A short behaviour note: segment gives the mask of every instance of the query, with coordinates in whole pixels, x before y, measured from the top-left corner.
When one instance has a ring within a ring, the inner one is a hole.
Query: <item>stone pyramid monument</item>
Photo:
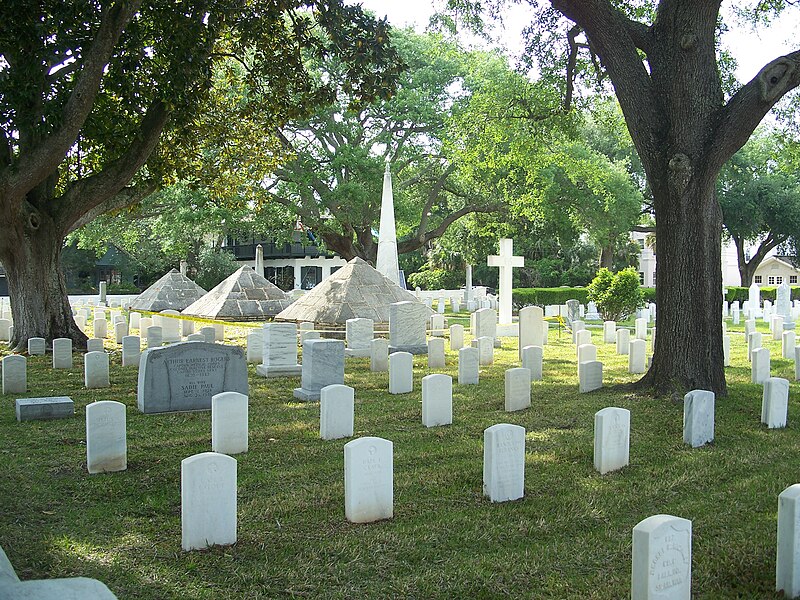
[[[275,317],[275,320],[299,322],[304,321],[327,325],[343,326],[348,318],[368,318],[373,320],[376,325],[380,323],[387,324],[389,319],[389,304],[402,301],[418,301],[415,296],[397,285],[360,258],[354,258],[346,265],[324,280]]]
[[[235,321],[264,320],[277,314],[290,305],[292,301],[283,291],[247,266],[243,266],[202,297],[184,309],[182,314],[210,319]]]
[[[130,309],[155,312],[166,310],[182,310],[206,294],[206,291],[176,269],[172,269],[133,300],[130,305]]]

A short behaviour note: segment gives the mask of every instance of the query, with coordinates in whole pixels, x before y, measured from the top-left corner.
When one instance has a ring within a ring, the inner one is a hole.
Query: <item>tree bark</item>
[[[7,271],[14,330],[10,348],[20,353],[27,349],[27,340],[31,337],[44,337],[49,348],[53,339],[64,337],[72,339],[74,350],[85,350],[87,337],[75,324],[68,298],[65,280],[60,267],[60,258],[65,237],[52,220],[46,218],[21,220],[7,225],[8,236],[14,243],[0,245],[0,260]]]
[[[613,268],[613,244],[609,244],[609,245],[602,247],[599,260],[599,266],[602,268],[606,268],[610,270]]]

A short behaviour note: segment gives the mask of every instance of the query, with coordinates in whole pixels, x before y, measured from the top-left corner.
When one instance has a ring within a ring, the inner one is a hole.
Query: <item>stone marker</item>
[[[263,333],[261,328],[257,328],[248,333],[246,337],[246,359],[249,364],[258,364],[262,363],[263,357]]]
[[[646,352],[646,341],[640,337],[629,342],[629,354],[628,369],[629,373],[636,374],[645,373],[647,369]]]
[[[155,326],[148,327],[146,331],[146,342],[147,348],[154,348],[161,347],[163,343],[163,331],[162,327],[153,325]]]
[[[195,324],[193,320],[185,318],[180,320],[181,328],[181,334],[184,338],[194,333]]]
[[[439,314],[443,314],[445,312],[446,308],[446,301],[444,296],[440,296],[438,299],[437,309],[437,313]]]
[[[594,420],[594,468],[601,474],[621,469],[629,464],[630,418],[630,410],[614,407],[607,407],[595,413]]]
[[[634,324],[635,322],[635,339],[646,340],[647,336],[647,329],[649,318],[636,318]]]
[[[179,311],[167,309],[160,312],[161,317],[162,337],[163,342],[170,343],[181,341],[181,320],[174,317],[180,315]]]
[[[589,342],[585,344],[582,344],[577,347],[577,374],[580,381],[581,364],[586,362],[597,361],[597,347]]]
[[[413,391],[413,357],[411,353],[405,352],[395,352],[389,356],[389,394],[403,394]]]
[[[524,256],[513,256],[513,240],[509,238],[501,238],[499,241],[499,255],[491,255],[487,257],[487,265],[493,267],[499,267],[500,321],[503,325],[512,323],[512,292],[513,284],[512,269],[516,267],[524,267]]]
[[[520,426],[509,424],[497,424],[485,429],[484,434],[483,495],[489,497],[491,502],[501,502],[515,500],[524,496],[525,448],[525,428]]]
[[[27,392],[27,358],[21,355],[14,354],[6,356],[0,360],[2,367],[2,394],[23,394]]]
[[[451,351],[457,351],[464,347],[464,329],[463,325],[459,324],[455,324],[450,326],[449,330],[450,334],[450,347]]]
[[[199,333],[204,336],[205,343],[214,343],[216,340],[216,329],[211,326],[205,326],[200,329]]]
[[[783,317],[779,316],[772,316],[770,323],[770,331],[772,334],[772,339],[775,341],[780,341],[783,330],[784,321]]]
[[[92,351],[85,354],[84,359],[84,367],[85,387],[89,389],[102,388],[110,387],[109,370],[109,355],[104,352],[96,352]]]
[[[428,368],[432,369],[443,368],[446,366],[445,361],[445,342],[444,338],[433,338],[428,341]]]
[[[748,360],[753,361],[752,355],[753,351],[762,347],[762,333],[756,331],[747,335],[748,345]]]
[[[326,440],[339,439],[353,436],[354,426],[354,391],[352,387],[341,384],[334,384],[322,388],[320,392],[320,438]]]
[[[384,372],[388,371],[388,359],[389,343],[387,339],[383,338],[374,338],[370,344],[370,370],[373,372]]]
[[[786,379],[774,377],[769,377],[764,381],[762,400],[761,419],[761,423],[766,424],[768,428],[786,428],[789,390],[789,383]]]
[[[27,349],[28,347],[28,354],[32,356],[35,355],[46,355],[46,339],[39,337],[28,338]]]
[[[486,336],[475,338],[474,342],[479,352],[479,364],[483,366],[492,365],[494,361],[494,347],[493,338]]]
[[[67,418],[74,415],[74,402],[68,397],[46,397],[42,398],[31,398],[17,399],[15,405],[16,417],[18,421],[39,420],[45,420]]]
[[[87,469],[90,474],[127,470],[126,410],[125,405],[115,401],[99,401],[91,403],[86,406],[86,437]]]
[[[212,448],[213,452],[230,455],[248,452],[248,429],[249,401],[248,396],[237,392],[222,392],[211,397],[211,420]]]
[[[800,594],[800,484],[794,484],[785,489],[778,497],[777,551],[776,568],[776,591],[783,591],[786,598],[797,598]]]
[[[522,359],[522,349],[527,346],[543,346],[544,330],[546,326],[544,319],[544,313],[542,308],[538,306],[527,306],[519,310],[519,358]]]
[[[185,341],[190,342],[206,342],[207,337],[200,333],[195,333],[187,335]]]
[[[430,322],[431,336],[438,337],[443,337],[445,332],[446,326],[446,320],[443,315],[437,313],[430,317]]]
[[[53,340],[53,360],[52,365],[54,369],[71,369],[73,365],[72,344],[72,340],[69,338],[57,338]]]
[[[579,393],[585,393],[593,391],[602,387],[603,365],[601,361],[587,361],[582,363],[579,373]]]
[[[124,322],[118,322],[114,324],[114,339],[116,344],[121,344],[123,337],[128,336],[128,323]]]
[[[354,523],[367,523],[393,517],[393,445],[391,441],[377,437],[363,437],[344,444],[344,463],[345,515],[347,520]]]
[[[731,345],[731,339],[730,335],[723,335],[723,348],[724,366],[731,366],[731,357],[730,353]]]
[[[790,360],[794,360],[794,350],[796,346],[796,332],[792,330],[787,331],[783,331],[781,339],[782,341],[782,357]]]
[[[237,541],[237,464],[235,459],[229,456],[213,452],[205,452],[184,459],[181,463],[181,501],[182,549],[186,551],[205,548],[210,546],[232,544]]]
[[[755,348],[752,353],[751,376],[751,382],[754,383],[763,384],[770,376],[770,351],[766,348]]]
[[[604,321],[603,326],[603,339],[604,343],[616,343],[616,321]]]
[[[318,339],[311,339],[303,342],[303,356],[301,376],[301,388],[294,388],[293,396],[303,401],[315,401],[320,399],[320,390],[327,385],[344,384],[344,342],[340,340]]]
[[[88,338],[86,346],[87,352],[104,352],[104,340],[99,338]]]
[[[215,336],[214,340],[217,342],[224,342],[225,336],[225,328],[223,323],[215,323],[211,326],[214,328]]]
[[[133,311],[129,313],[129,328],[134,329],[140,330],[140,321],[142,317],[141,313]]]
[[[682,518],[661,514],[649,517],[638,523],[633,529],[632,554],[632,583],[631,600],[691,600],[691,582],[692,522]]]
[[[566,313],[565,317],[569,325],[580,318],[580,302],[574,299],[566,300]]]
[[[425,427],[432,427],[452,424],[452,377],[442,374],[431,374],[422,378],[422,422]]]
[[[93,333],[94,337],[103,339],[107,337],[108,333],[108,323],[104,317],[100,318],[96,312],[95,317],[93,323]]]
[[[683,442],[693,447],[699,447],[714,440],[715,396],[713,392],[705,390],[692,390],[684,396],[683,430]]]
[[[345,350],[346,356],[363,357],[368,357],[371,353],[370,345],[374,335],[374,320],[367,318],[346,319],[346,340],[347,346]]]
[[[504,406],[506,412],[512,412],[529,408],[531,404],[531,373],[529,369],[522,367],[507,369],[505,372],[505,402]]]
[[[263,326],[261,334],[262,340],[262,362],[256,369],[257,374],[267,378],[276,377],[296,376],[302,374],[304,368],[298,363],[297,336],[297,331],[295,323],[279,323],[268,323]]]
[[[794,351],[795,377],[796,381],[800,380],[800,346],[796,346]]]
[[[543,376],[543,348],[540,346],[527,346],[522,349],[522,367],[527,368],[531,373],[531,381],[537,381],[542,380]]]
[[[458,371],[458,383],[461,385],[477,385],[479,382],[479,349],[472,347],[464,347],[459,350]]]
[[[8,342],[11,338],[11,331],[12,323],[10,319],[0,318],[0,341],[4,341]]]
[[[584,329],[575,332],[574,338],[574,342],[578,348],[580,345],[588,345],[592,343],[591,331]]]
[[[414,301],[404,301],[390,304],[389,329],[389,353],[401,351],[416,354],[422,354],[427,351],[426,336],[426,326],[428,319],[428,310],[424,305]]]
[[[630,330],[623,328],[621,328],[616,330],[616,353],[620,355],[627,355],[629,350],[630,338]]]
[[[211,397],[224,391],[234,391],[248,395],[247,366],[242,347],[200,342],[181,342],[169,346],[147,349],[141,355],[138,379],[137,402],[140,412],[153,413],[199,410],[211,410]]]
[[[487,308],[483,308],[474,312],[471,317],[473,338],[487,337],[491,338],[493,346],[497,344],[497,313],[493,309]]]

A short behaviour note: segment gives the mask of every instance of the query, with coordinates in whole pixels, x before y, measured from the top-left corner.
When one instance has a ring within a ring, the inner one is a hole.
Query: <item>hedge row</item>
[[[727,287],[724,299],[730,302],[739,301],[741,304],[749,299],[749,288],[743,287]],[[777,287],[761,287],[761,300],[769,300],[773,302],[776,300],[776,293]],[[791,287],[791,300],[800,300],[800,287]]]
[[[567,300],[574,299],[579,301],[585,305],[588,301],[588,292],[587,288],[581,287],[559,287],[555,288],[519,288],[513,289],[513,304],[516,309],[531,305],[545,306],[550,305],[561,305],[565,304]],[[642,292],[644,304],[655,302],[655,288],[640,288]]]

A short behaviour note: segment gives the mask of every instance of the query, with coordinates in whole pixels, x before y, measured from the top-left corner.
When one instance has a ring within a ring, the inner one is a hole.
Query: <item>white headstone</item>
[[[522,359],[521,361],[522,367],[527,368],[531,373],[531,381],[540,381],[543,377],[543,348],[540,346],[527,346],[522,349]]]
[[[237,539],[237,464],[235,459],[229,456],[213,452],[205,452],[184,459],[181,463],[181,500],[182,548],[186,551],[205,548],[210,546],[234,544]]]
[[[139,366],[141,354],[141,340],[139,336],[126,336],[122,338],[122,366]]]
[[[431,335],[436,337],[440,337],[444,336],[446,325],[446,321],[443,315],[438,313],[430,316],[430,323]]]
[[[731,357],[730,353],[731,345],[731,336],[727,335],[723,335],[723,348],[724,366],[726,367],[731,365]]]
[[[118,322],[114,324],[114,339],[116,344],[121,344],[124,337],[128,335],[128,326],[127,322]]]
[[[601,361],[588,361],[581,364],[579,372],[579,393],[585,393],[593,391],[602,387],[603,365]]]
[[[635,333],[634,337],[637,339],[646,340],[647,336],[648,319],[642,318],[637,318],[635,321]]]
[[[181,336],[186,337],[194,333],[195,325],[194,321],[190,319],[185,318],[180,320]]]
[[[527,306],[519,310],[519,358],[522,359],[522,349],[527,346],[543,346],[544,330],[546,326],[544,319],[544,313],[541,307],[537,306]]]
[[[327,385],[344,383],[344,342],[340,340],[324,339],[314,339],[303,342],[303,353],[301,377],[301,388],[295,388],[293,393],[294,397],[304,401],[315,401],[320,399],[320,390]]]
[[[334,384],[322,388],[320,392],[320,438],[326,440],[352,437],[354,429],[354,388],[341,384]]]
[[[578,348],[582,345],[591,345],[592,341],[591,331],[584,329],[575,332],[574,338],[574,342]]]
[[[152,326],[147,328],[146,333],[146,342],[147,348],[152,348],[161,346],[163,342],[162,332],[164,332],[160,326]]]
[[[363,437],[344,444],[345,514],[348,521],[356,523],[367,523],[393,517],[393,445],[391,441],[376,437]]]
[[[579,332],[586,331],[585,322],[581,320],[577,319],[571,322],[572,334],[572,340],[573,344],[577,344],[577,340]]]
[[[108,323],[105,318],[100,318],[96,312],[93,324],[93,333],[94,337],[99,338],[106,338],[108,334]]]
[[[471,319],[474,321],[473,332],[473,338],[486,337],[492,338],[493,346],[497,335],[497,312],[490,308],[483,308],[473,312]]]
[[[133,311],[129,313],[129,325],[130,329],[135,329],[140,330],[141,313]],[[192,321],[187,321],[190,322]]]
[[[424,305],[414,301],[403,301],[390,304],[389,329],[389,348],[391,352],[398,351],[410,352],[414,354],[421,354],[427,351],[426,334],[426,327],[428,319],[428,310]]]
[[[347,356],[365,357],[370,356],[370,346],[371,342],[374,337],[374,320],[367,318],[346,319],[346,348],[345,352]]]
[[[487,259],[487,266],[499,267],[499,292],[500,296],[499,307],[499,316],[501,324],[512,324],[512,311],[513,267],[524,267],[524,258],[520,256],[513,256],[513,240],[508,238],[502,238],[499,242],[499,255],[490,255]]]
[[[452,377],[442,374],[431,374],[422,378],[422,422],[425,427],[432,427],[452,424]]]
[[[215,335],[214,337],[215,341],[220,342],[224,342],[225,336],[225,327],[223,323],[214,323],[213,326]]]
[[[92,352],[85,353],[84,363],[85,387],[90,389],[110,387],[109,372],[109,355],[104,352]]]
[[[100,338],[89,338],[87,341],[87,352],[104,352],[104,340]]]
[[[458,383],[461,385],[477,385],[479,382],[479,349],[471,347],[464,347],[459,350],[458,371]]]
[[[693,447],[699,447],[714,441],[715,396],[713,392],[705,390],[692,390],[684,396],[683,428],[683,442]]]
[[[762,347],[762,332],[755,331],[747,335],[748,349],[748,360],[752,360],[752,354],[753,350],[757,349]]]
[[[520,426],[509,424],[497,424],[485,429],[484,434],[483,494],[489,497],[491,502],[501,502],[515,500],[524,497],[525,447],[525,428]]]
[[[776,580],[776,591],[783,591],[786,598],[797,598],[800,594],[800,484],[794,484],[785,489],[778,498]]]
[[[46,355],[46,342],[45,338],[38,337],[34,337],[30,339],[29,337],[27,346],[29,355]]]
[[[630,416],[630,411],[626,409],[613,407],[607,407],[595,413],[594,420],[594,467],[599,473],[603,474],[623,468],[629,464]]]
[[[112,401],[99,401],[91,403],[86,406],[86,437],[87,469],[90,474],[127,470],[126,406],[120,402]]]
[[[3,357],[0,361],[2,368],[2,394],[25,394],[27,391],[27,358],[21,355],[13,354]]]
[[[527,409],[531,404],[531,373],[529,369],[522,367],[507,369],[505,372],[505,411],[510,412]]]
[[[146,317],[142,316],[139,323],[140,337],[146,337],[146,329],[154,325],[152,317]]]
[[[456,351],[461,349],[464,345],[464,329],[463,325],[459,324],[455,324],[450,326],[449,330],[450,334],[450,347],[451,351]]]
[[[771,320],[771,329],[773,340],[777,341],[781,340],[781,336],[784,329],[784,318],[780,316],[773,316]]]
[[[262,344],[262,357],[261,364],[256,367],[257,374],[264,377],[278,377],[295,376],[302,373],[302,366],[298,363],[297,328],[294,323],[284,323],[272,322],[264,325],[261,332]]]
[[[589,301],[587,305],[587,311],[585,317],[586,320],[599,320],[602,318],[597,309],[596,301]]]
[[[413,354],[406,352],[395,352],[389,356],[389,394],[401,394],[408,393],[413,391]]]
[[[629,360],[628,369],[629,373],[636,374],[645,373],[647,369],[646,352],[646,341],[640,338],[629,341]]]
[[[752,353],[751,376],[751,382],[754,383],[763,384],[770,376],[770,351],[766,348],[756,348]]]
[[[760,288],[754,281],[749,288],[748,295],[749,308],[751,312],[750,318],[756,317],[760,310],[761,306]]]
[[[488,336],[484,336],[476,338],[476,343],[479,353],[479,364],[484,366],[493,364],[494,358],[494,339]]]
[[[782,357],[790,360],[794,360],[794,349],[796,346],[796,332],[793,330],[782,331]]]
[[[227,391],[213,395],[211,401],[211,422],[212,448],[213,452],[229,455],[248,452],[248,435],[249,401],[247,396],[238,392]]]
[[[692,522],[685,519],[663,514],[649,517],[638,523],[633,530],[632,567],[632,581],[631,600],[691,600],[691,590]]]
[[[199,329],[199,334],[203,335],[206,343],[214,343],[216,340],[216,329],[211,326],[206,326]],[[146,331],[143,324],[142,328]],[[141,320],[144,321],[144,319]]]
[[[445,312],[446,308],[446,300],[444,296],[440,296],[438,299],[437,309],[437,313],[439,314],[443,314]]]
[[[603,339],[604,343],[612,343],[612,344],[616,342],[616,321],[604,321],[603,328]]]
[[[249,364],[258,364],[262,363],[263,357],[263,332],[261,328],[258,328],[248,333],[246,339],[246,359]]]
[[[429,369],[445,368],[445,342],[444,338],[433,338],[428,340],[428,355],[427,360]]]
[[[370,370],[373,372],[384,372],[388,371],[388,347],[389,343],[387,339],[383,338],[374,338],[370,344]]]
[[[53,340],[53,368],[58,369],[71,369],[73,365],[72,346],[72,340],[68,338],[57,338]]]
[[[0,318],[0,341],[8,342],[11,338],[11,331],[12,323],[10,319]]]
[[[580,372],[582,363],[597,361],[597,347],[590,343],[578,345],[577,352],[577,366],[578,376],[580,380]]]
[[[789,383],[786,379],[774,377],[768,377],[764,382],[762,399],[761,422],[769,428],[786,428],[789,390]]]

